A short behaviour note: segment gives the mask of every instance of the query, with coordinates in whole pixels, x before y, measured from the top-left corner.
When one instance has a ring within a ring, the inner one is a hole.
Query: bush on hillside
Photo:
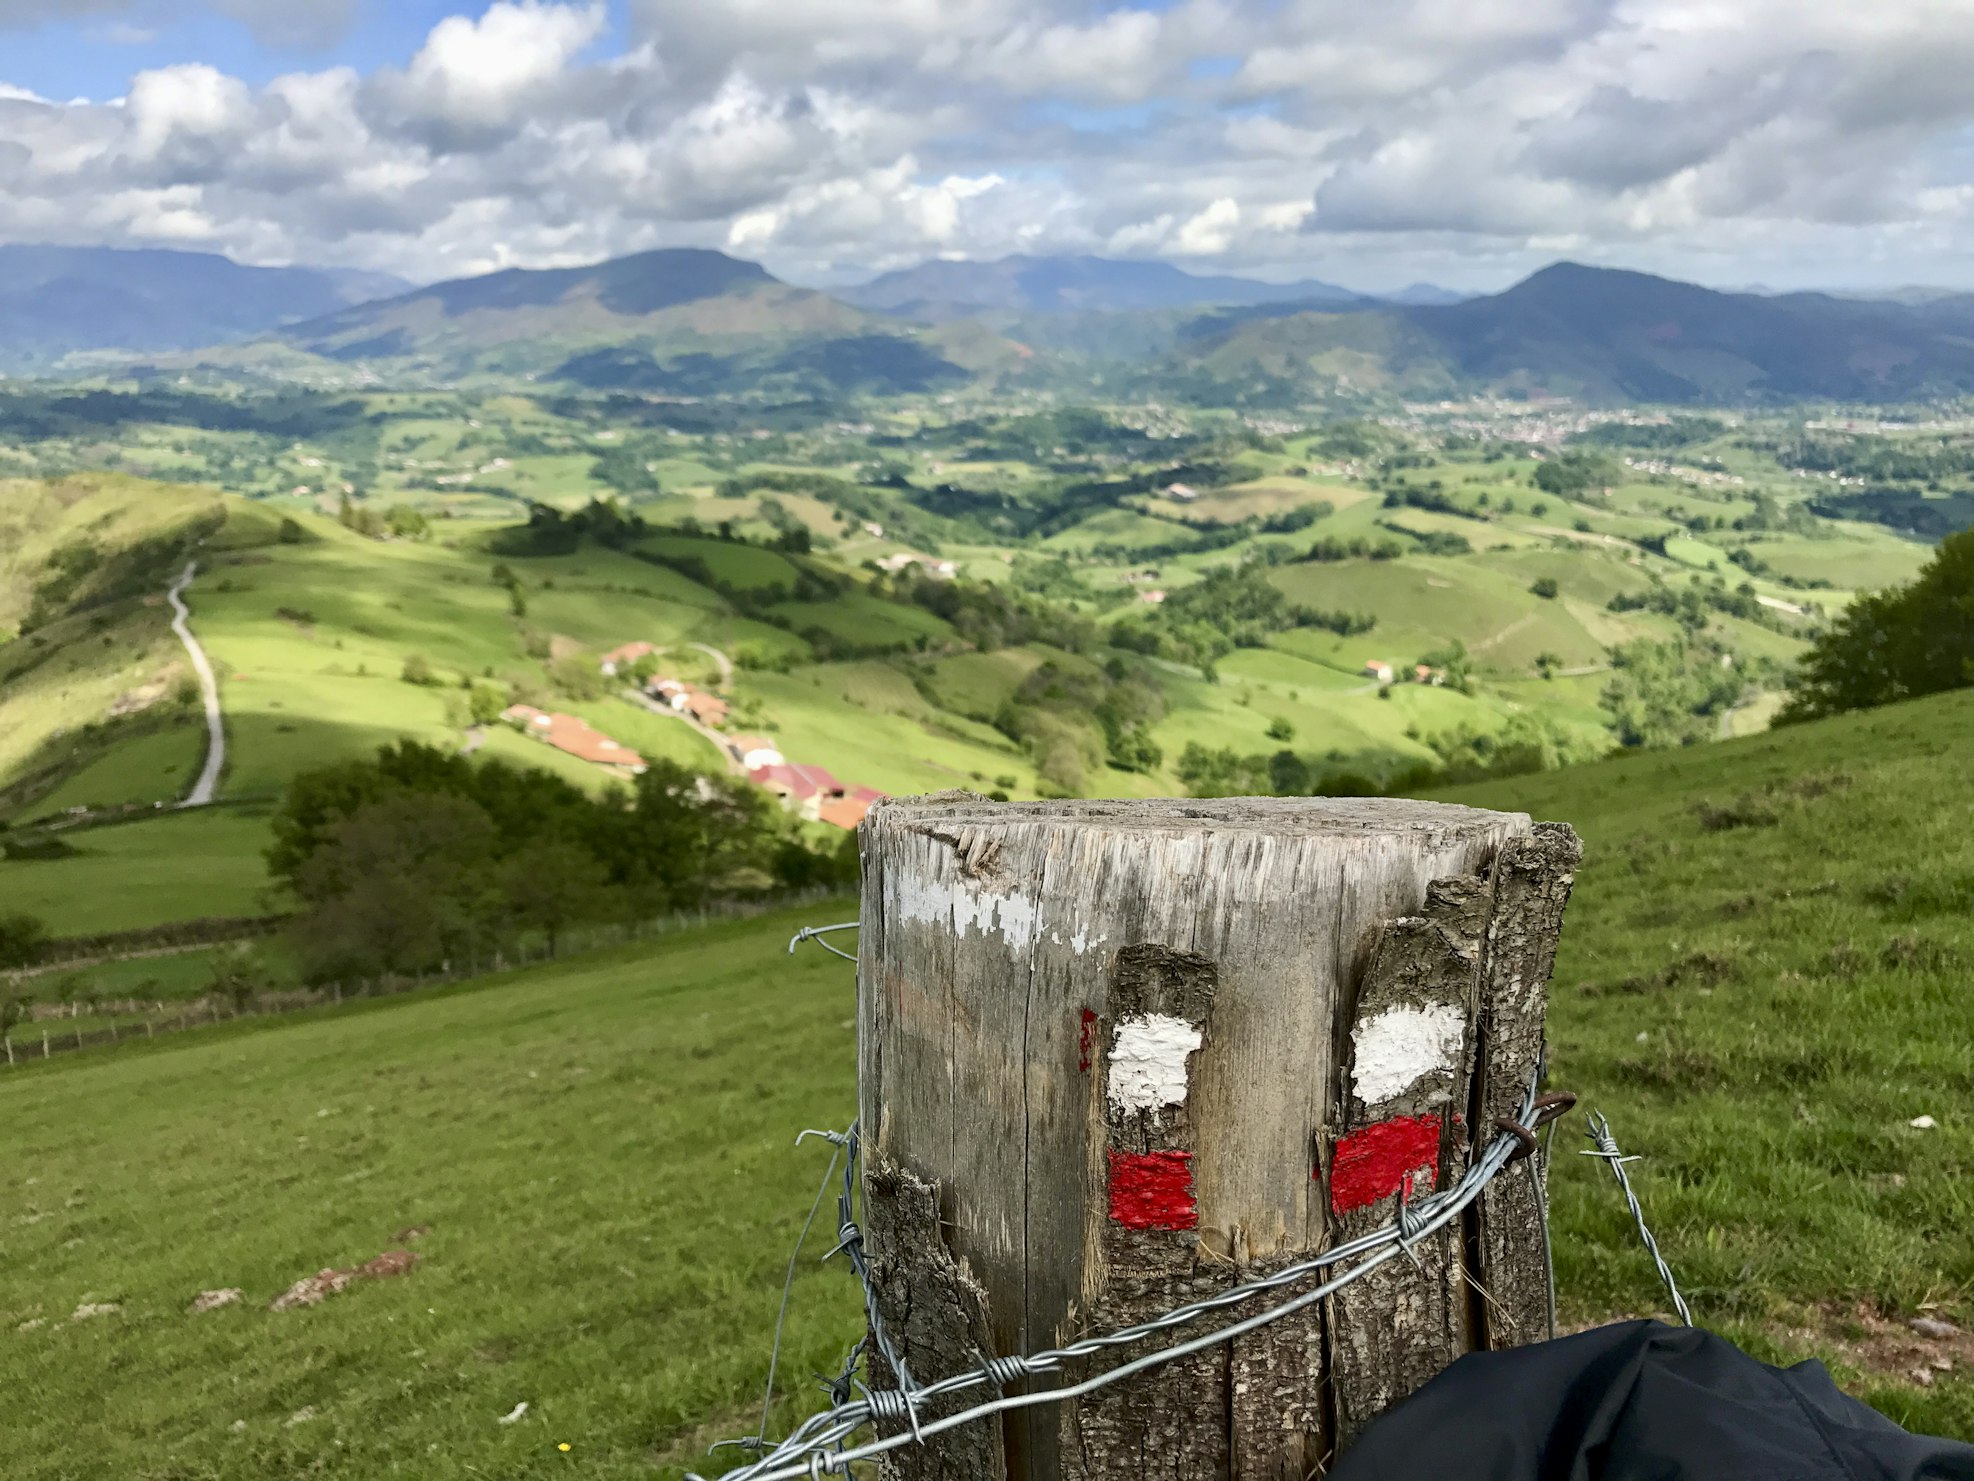
[[[1799,665],[1792,698],[1776,722],[1789,723],[1974,685],[1974,529],[1947,537],[1913,583],[1859,599],[1826,631]]]
[[[301,903],[293,934],[310,976],[325,977],[431,970],[450,960],[488,957],[532,933],[553,942],[570,927],[599,920],[629,920],[779,883],[846,882],[838,854],[806,847],[768,794],[742,781],[697,775],[672,762],[654,762],[632,785],[598,798],[547,772],[492,761],[477,765],[461,755],[406,741],[360,759],[297,774],[273,819],[269,869]]]
[[[1620,743],[1627,748],[1657,749],[1689,745],[1712,739],[1719,729],[1719,717],[1738,703],[1748,687],[1745,667],[1736,663],[1733,655],[1702,638],[1661,641],[1639,640],[1611,649],[1613,673],[1602,694],[1603,708],[1611,714]]]
[[[37,917],[22,913],[0,917],[0,968],[11,969],[34,965],[51,938],[46,923]]]
[[[1545,492],[1562,497],[1578,496],[1594,488],[1601,489],[1620,481],[1622,470],[1614,460],[1604,455],[1572,451],[1549,458],[1536,469],[1533,476],[1534,485]]]

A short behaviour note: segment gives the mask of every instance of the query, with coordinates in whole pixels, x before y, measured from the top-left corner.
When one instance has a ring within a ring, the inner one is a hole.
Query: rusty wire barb
[[[764,1435],[742,1444],[765,1453],[756,1461],[723,1474],[718,1481],[813,1481],[889,1451],[1006,1411],[1078,1398],[1130,1377],[1242,1336],[1319,1302],[1393,1258],[1411,1255],[1410,1245],[1456,1221],[1558,1110],[1538,1100],[1539,1071],[1523,1098],[1513,1131],[1496,1134],[1458,1182],[1415,1202],[1407,1200],[1392,1224],[1275,1272],[1143,1322],[1035,1354],[984,1359],[977,1367],[917,1386],[893,1352],[878,1315],[851,1203],[857,1175],[856,1133],[815,1132],[851,1154],[845,1164],[840,1251],[847,1255],[863,1286],[872,1339],[900,1377],[901,1388],[874,1391],[853,1376],[861,1342],[839,1380],[825,1383],[833,1406],[803,1422],[784,1440],[768,1448]],[[1245,1317],[1075,1382],[1013,1395],[1004,1390],[1015,1382],[1058,1372],[1067,1364],[1164,1333],[1290,1285],[1334,1266],[1347,1266],[1324,1284]],[[1000,1393],[952,1414],[924,1418],[926,1404],[982,1387]],[[894,1432],[851,1446],[850,1436],[875,1422]]]
[[[1694,1324],[1689,1308],[1646,1220],[1642,1207],[1625,1170],[1626,1163],[1642,1160],[1638,1156],[1622,1154],[1607,1121],[1601,1112],[1593,1112],[1588,1118],[1586,1135],[1594,1144],[1593,1149],[1581,1151],[1579,1155],[1600,1158],[1607,1162],[1620,1187],[1639,1234],[1671,1299],[1682,1324],[1690,1327]]]

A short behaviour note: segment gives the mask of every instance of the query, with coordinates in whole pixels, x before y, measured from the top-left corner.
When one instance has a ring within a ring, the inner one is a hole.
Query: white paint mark
[[[1404,1093],[1425,1075],[1453,1068],[1464,1038],[1464,1017],[1457,1007],[1437,1003],[1425,1008],[1398,1006],[1383,1011],[1354,1031],[1355,1055],[1352,1078],[1357,1098],[1371,1106]]]
[[[942,881],[908,877],[899,880],[897,902],[898,915],[905,920],[946,927],[962,938],[971,930],[1000,935],[1012,951],[1023,951],[1033,945],[1041,931],[1041,913],[1037,903],[1023,896],[978,890],[959,880]]]
[[[1176,1017],[1155,1013],[1126,1020],[1117,1026],[1110,1058],[1107,1093],[1112,1108],[1122,1111],[1146,1111],[1184,1103],[1187,1091],[1187,1058],[1202,1046],[1202,1030]]]
[[[1107,933],[1097,936],[1093,942],[1088,933],[1088,925],[1080,922],[1075,929],[1070,942],[1073,951],[1079,955],[1083,954],[1093,945],[1100,946],[1108,939]]]

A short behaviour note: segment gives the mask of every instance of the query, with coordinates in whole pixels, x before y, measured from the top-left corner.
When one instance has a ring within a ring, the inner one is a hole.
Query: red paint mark
[[[1189,1163],[1193,1154],[1183,1151],[1128,1153],[1109,1151],[1111,1217],[1131,1229],[1187,1230],[1198,1227],[1198,1218]]]
[[[1093,1034],[1098,1015],[1087,1007],[1081,1010],[1081,1025],[1079,1045],[1079,1070],[1086,1073],[1091,1069],[1093,1058]]]
[[[1345,1138],[1336,1148],[1331,1175],[1331,1207],[1339,1215],[1367,1206],[1410,1187],[1415,1176],[1420,1176],[1427,1191],[1434,1187],[1442,1124],[1439,1115],[1430,1114],[1419,1117],[1397,1117],[1362,1129]]]

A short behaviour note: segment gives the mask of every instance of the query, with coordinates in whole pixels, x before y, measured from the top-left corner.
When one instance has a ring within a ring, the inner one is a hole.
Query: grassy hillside
[[[108,739],[122,750],[101,779],[106,790],[137,796],[174,796],[198,763],[202,734],[181,690],[191,679],[182,648],[171,632],[163,592],[201,538],[220,541],[231,509],[249,523],[266,517],[211,490],[155,484],[116,475],[85,474],[50,482],[0,479],[0,816],[23,781],[40,775],[37,791],[95,760]]]
[[[224,1028],[0,1075],[10,1170],[0,1178],[0,1386],[35,1400],[0,1410],[0,1444],[27,1481],[122,1473],[239,1481],[271,1474],[533,1476],[573,1464],[606,1478],[721,1467],[703,1445],[751,1430],[784,1260],[826,1159],[793,1133],[845,1120],[854,1078],[848,967],[825,954],[783,955],[795,924],[841,917],[848,905],[742,924],[420,998]],[[1959,694],[1698,750],[1607,763],[1461,792],[1460,799],[1572,821],[1588,847],[1554,977],[1554,1079],[1612,1117],[1665,1250],[1701,1320],[1775,1361],[1821,1355],[1852,1388],[1907,1425],[1974,1439],[1974,1383],[1965,1360],[1921,1386],[1910,1375],[1934,1353],[1903,1322],[1922,1308],[1965,1324],[1974,1314],[1974,1128],[1965,1119],[1974,1013],[1961,986],[1973,955],[1971,814],[1957,770],[1974,694]],[[1576,1155],[1577,1121],[1556,1142],[1555,1248],[1564,1316],[1575,1322],[1663,1310],[1664,1299],[1603,1167]],[[802,1264],[783,1372],[829,1369],[858,1329],[854,1290],[842,1269]],[[295,1278],[399,1246],[424,1257],[409,1278],[362,1283],[313,1310],[271,1314],[265,1304]],[[188,1316],[201,1289],[242,1287],[241,1306]],[[76,1320],[85,1302],[120,1309]],[[525,1399],[525,1420],[494,1422]]]
[[[0,1278],[0,1379],[29,1401],[0,1407],[9,1476],[35,1481],[114,1475],[251,1478],[311,1471],[346,1476],[550,1475],[647,1476],[746,1426],[744,1402],[760,1376],[788,1249],[825,1159],[792,1143],[802,1126],[843,1124],[854,1102],[850,988],[834,957],[778,955],[797,920],[777,919],[676,940],[653,955],[609,957],[369,1011],[338,1011],[187,1038],[165,1049],[0,1078],[9,1153],[0,1206],[10,1257]],[[798,1378],[839,1361],[855,1319],[842,1270],[806,1261],[784,1359]],[[297,1278],[403,1247],[423,1257],[410,1277],[361,1285],[315,1308],[272,1314],[266,1304]],[[242,1305],[194,1317],[185,1308],[202,1289],[244,1289]],[[70,1320],[84,1302],[118,1304],[116,1314]],[[524,1400],[531,1412],[512,1427],[494,1422]]]

